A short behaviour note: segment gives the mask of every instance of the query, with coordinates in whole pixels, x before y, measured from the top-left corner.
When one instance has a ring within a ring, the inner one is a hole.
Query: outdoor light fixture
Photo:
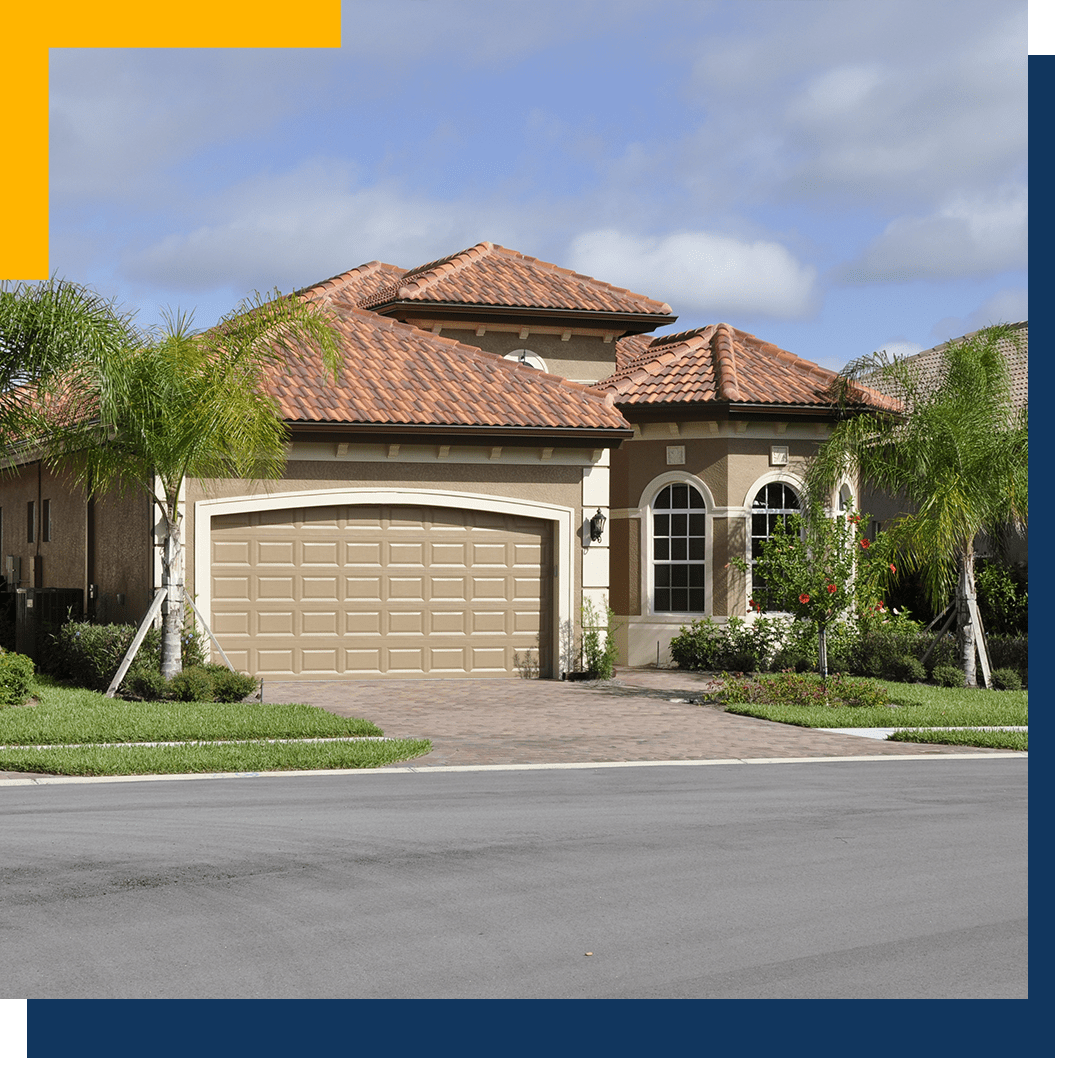
[[[607,519],[598,507],[597,513],[589,520],[590,534],[591,541],[596,542],[601,541],[605,524]]]

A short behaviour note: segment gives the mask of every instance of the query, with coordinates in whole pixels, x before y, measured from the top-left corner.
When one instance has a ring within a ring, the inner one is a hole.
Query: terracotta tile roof
[[[633,365],[656,338],[648,334],[624,335],[616,341],[616,370],[620,371],[625,368]]]
[[[366,301],[365,307],[378,307],[398,302],[518,307],[589,312],[671,315],[670,305],[485,241],[458,253],[401,273],[397,281],[388,281]]]
[[[342,363],[336,383],[327,378],[320,360],[314,356],[292,363],[291,371],[276,378],[271,388],[280,401],[285,420],[295,422],[331,422],[476,427],[513,427],[522,429],[627,430],[626,423],[607,394],[563,378],[510,361],[452,339],[441,337],[340,301],[333,289],[320,284],[305,292],[334,311],[341,336]]]
[[[652,339],[646,345],[630,340],[617,355],[617,372],[594,387],[614,392],[617,404],[674,404],[720,402],[756,404],[831,406],[830,389],[837,374],[734,327],[722,323]],[[866,404],[886,408],[896,405],[883,395],[859,386],[856,398]]]
[[[399,267],[377,261],[372,261],[304,289],[301,293],[312,298],[331,302],[338,306],[350,306],[358,309],[367,307],[369,298],[400,280],[408,272]]]
[[[1010,395],[1014,405],[1024,407],[1028,405],[1028,322],[1024,321],[1008,325],[1016,340],[1014,344],[1004,343],[1001,348],[1008,367],[1010,383]],[[904,359],[904,363],[914,371],[921,384],[937,384],[942,377],[945,349],[955,341],[962,341],[974,336],[978,331],[966,334]],[[871,372],[861,378],[865,385],[882,390],[886,389],[887,380],[877,372]]]

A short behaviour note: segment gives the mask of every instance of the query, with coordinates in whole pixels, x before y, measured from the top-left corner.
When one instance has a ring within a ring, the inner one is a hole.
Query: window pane
[[[689,551],[688,558],[692,560],[704,560],[705,554],[705,544],[703,536],[700,538],[692,538],[689,542]]]
[[[670,584],[670,575],[671,567],[666,565],[662,565],[655,568],[655,584],[659,587],[667,588]]]
[[[655,535],[660,536],[666,536],[670,534],[670,514],[656,514],[654,520],[654,527]]]
[[[704,565],[692,565],[687,567],[688,573],[688,585],[695,587],[704,587]]]
[[[688,529],[688,515],[681,513],[680,514],[672,513],[671,518],[671,536],[686,536]]]
[[[696,508],[705,509],[705,503],[703,497],[697,489],[691,487],[689,490],[689,506],[692,508]]]
[[[685,588],[688,583],[687,576],[688,567],[684,564],[676,564],[670,566],[670,581],[672,588]]]
[[[654,542],[654,559],[661,560],[667,561],[670,557],[669,552],[669,541],[665,538],[657,538]]]
[[[689,535],[704,537],[705,533],[705,516],[702,514],[695,514],[689,516]]]
[[[688,485],[682,484],[678,484],[671,487],[672,495],[672,504],[673,508],[686,508],[688,505]]]
[[[656,497],[654,501],[654,507],[657,509],[668,509],[671,505],[671,487],[670,486],[661,490]]]
[[[687,606],[685,610],[696,612],[702,612],[705,610],[704,599],[704,589],[693,589],[689,591],[689,597]]]
[[[673,538],[671,541],[671,560],[687,560],[687,540],[684,538]]]

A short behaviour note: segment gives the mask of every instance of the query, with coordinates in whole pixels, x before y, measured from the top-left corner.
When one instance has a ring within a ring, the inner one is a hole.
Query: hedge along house
[[[612,454],[611,604],[620,622],[620,654],[631,665],[666,664],[671,638],[692,619],[745,615],[749,611],[754,572],[741,573],[731,562],[740,557],[751,563],[780,518],[798,512],[805,498],[801,479],[804,466],[830,432],[835,415],[830,389],[836,374],[729,325],[722,323],[664,337],[635,336],[621,341],[616,372],[597,387],[611,392],[635,435]],[[848,477],[836,493],[832,510],[837,513],[854,504],[855,480]],[[874,391],[855,387],[854,398],[868,408],[888,407],[890,401]]]

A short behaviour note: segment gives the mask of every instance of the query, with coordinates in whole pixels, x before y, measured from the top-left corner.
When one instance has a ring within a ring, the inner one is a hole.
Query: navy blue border
[[[483,1057],[638,1058],[661,1057],[1051,1057],[1054,1053],[1054,742],[1050,723],[1040,722],[1030,763],[1030,998],[1018,1001],[475,1001],[28,1001],[27,1050],[29,1058],[156,1058]],[[1054,56],[1029,57],[1030,272],[1029,369],[1033,503],[1038,506],[1054,505]],[[1054,574],[1052,529],[1037,526],[1030,537],[1030,708],[1043,718],[1054,716]]]
[[[1029,712],[1039,717],[1029,769],[1029,1007],[1043,1019],[1039,1029],[1050,1029],[1038,1040],[1033,1035],[1032,1053],[1053,1054],[1055,884],[1055,759],[1056,755],[1055,708],[1055,540],[1053,523],[1035,517],[1029,536]],[[1054,505],[1055,483],[1055,56],[1029,56],[1029,392],[1030,506]]]
[[[266,1058],[461,1057],[561,1058],[796,1057],[1031,1057],[1048,1053],[1044,1031],[1036,1031],[1028,1024],[1029,1003],[1020,1001],[531,1001],[208,1001],[28,1001],[28,1057]]]

